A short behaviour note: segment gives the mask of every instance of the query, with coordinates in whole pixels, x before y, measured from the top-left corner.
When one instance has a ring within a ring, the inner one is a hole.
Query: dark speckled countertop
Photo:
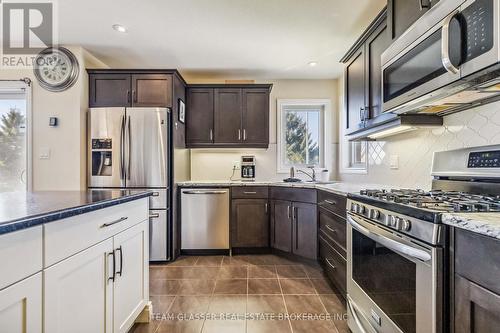
[[[113,190],[89,190],[87,191],[51,191],[29,192],[10,192],[0,193],[0,234],[8,233],[72,216],[81,214],[130,201],[144,198],[149,196],[153,193],[149,191]]]

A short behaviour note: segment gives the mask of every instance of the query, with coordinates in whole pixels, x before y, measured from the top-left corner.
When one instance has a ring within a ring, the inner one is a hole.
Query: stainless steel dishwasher
[[[181,250],[203,250],[208,249],[212,250],[223,249],[229,249],[229,188],[205,189],[201,188],[199,189],[182,189],[181,194]]]

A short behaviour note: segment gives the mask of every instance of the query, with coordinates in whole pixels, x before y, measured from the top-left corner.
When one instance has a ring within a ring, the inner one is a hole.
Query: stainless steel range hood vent
[[[362,141],[375,140],[406,132],[424,128],[435,128],[443,125],[443,120],[441,117],[433,115],[400,115],[386,122],[367,128],[360,129],[360,130],[349,134],[347,137],[349,141]]]

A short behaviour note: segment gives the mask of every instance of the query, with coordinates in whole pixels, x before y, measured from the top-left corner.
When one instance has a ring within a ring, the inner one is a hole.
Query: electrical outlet
[[[42,159],[50,159],[50,148],[45,147],[41,147],[39,153],[39,158]]]
[[[399,155],[390,155],[390,168],[393,169],[399,169]]]

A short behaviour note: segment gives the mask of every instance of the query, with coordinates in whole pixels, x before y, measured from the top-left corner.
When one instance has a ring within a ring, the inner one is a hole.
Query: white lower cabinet
[[[117,264],[114,285],[114,293],[113,316],[114,327],[113,332],[118,333],[126,333],[133,324],[134,321],[144,308],[148,301],[149,297],[148,283],[149,279],[148,244],[149,239],[148,234],[148,230],[149,224],[147,220],[137,225],[122,232],[114,237],[114,244],[116,260]]]
[[[0,332],[17,333],[38,333],[42,332],[42,272],[39,273],[20,281],[0,291]]]
[[[44,333],[58,333],[77,332],[86,333],[91,332],[98,333],[112,332],[113,281],[109,280],[113,273],[112,255],[113,251],[113,240],[110,238],[62,261],[50,267],[44,271]]]
[[[44,270],[44,301],[45,317],[44,326],[47,333],[89,333],[126,333],[130,328],[147,303],[149,298],[148,283],[149,279],[148,260],[148,221],[144,221],[119,233],[113,237],[106,240],[64,260]]]

